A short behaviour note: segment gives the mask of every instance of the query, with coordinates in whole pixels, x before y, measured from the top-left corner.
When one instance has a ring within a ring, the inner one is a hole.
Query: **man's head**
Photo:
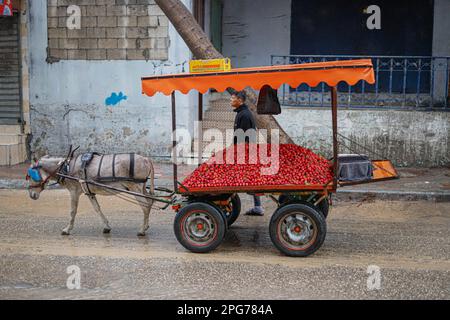
[[[246,95],[244,91],[238,91],[240,92],[236,92],[231,95],[231,106],[235,109],[239,107],[245,103],[246,99]]]

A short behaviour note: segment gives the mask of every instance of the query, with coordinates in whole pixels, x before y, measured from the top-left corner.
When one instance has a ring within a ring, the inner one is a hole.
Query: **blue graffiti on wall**
[[[106,98],[105,103],[108,106],[112,106],[116,105],[122,101],[123,100],[127,100],[128,97],[123,94],[123,92],[119,92],[119,94],[113,92],[110,97]]]

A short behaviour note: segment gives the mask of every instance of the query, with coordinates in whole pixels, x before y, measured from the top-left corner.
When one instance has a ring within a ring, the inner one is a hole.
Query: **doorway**
[[[21,95],[21,70],[20,47],[20,14],[15,12],[13,16],[0,16],[0,124],[15,125],[22,124]]]

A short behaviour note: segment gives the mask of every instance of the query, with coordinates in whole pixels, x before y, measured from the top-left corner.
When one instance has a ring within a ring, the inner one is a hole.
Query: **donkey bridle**
[[[78,149],[80,148],[78,147],[73,150],[72,145],[71,145],[67,156],[64,161],[61,162],[56,169],[47,176],[46,179],[42,179],[42,174],[41,176],[40,170],[42,167],[37,160],[36,162],[35,160],[35,165],[30,168],[38,172],[40,179],[39,184],[32,185],[28,186],[28,190],[39,188],[40,188],[42,192],[45,188],[46,183],[47,184],[50,179],[54,178],[59,174],[61,173],[61,170],[64,166],[66,164],[72,160],[74,152]],[[34,180],[33,180],[31,176],[27,173],[26,180],[30,180],[35,182],[39,182]],[[59,183],[59,176],[58,178],[58,182],[55,183],[55,185]]]
[[[63,161],[62,161],[60,165],[44,179],[42,179],[42,174],[41,176],[40,169],[43,167],[37,163],[30,169],[36,170],[41,178],[41,181],[37,184],[31,185],[31,183],[28,187],[29,191],[31,189],[40,188],[42,192],[42,190],[44,190],[46,185],[49,181],[51,179],[57,176],[57,175],[61,170],[64,164],[66,163],[67,159]],[[29,179],[34,182],[38,182],[32,179],[28,173],[26,179],[29,180]]]

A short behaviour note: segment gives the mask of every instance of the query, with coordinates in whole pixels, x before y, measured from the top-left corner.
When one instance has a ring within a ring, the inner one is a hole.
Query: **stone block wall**
[[[168,19],[153,0],[48,0],[47,14],[48,38],[47,61],[51,63],[63,60],[168,60],[168,48],[170,44],[168,32]],[[69,8],[75,4],[80,15],[80,28],[68,28],[68,20],[71,27],[75,12]]]

